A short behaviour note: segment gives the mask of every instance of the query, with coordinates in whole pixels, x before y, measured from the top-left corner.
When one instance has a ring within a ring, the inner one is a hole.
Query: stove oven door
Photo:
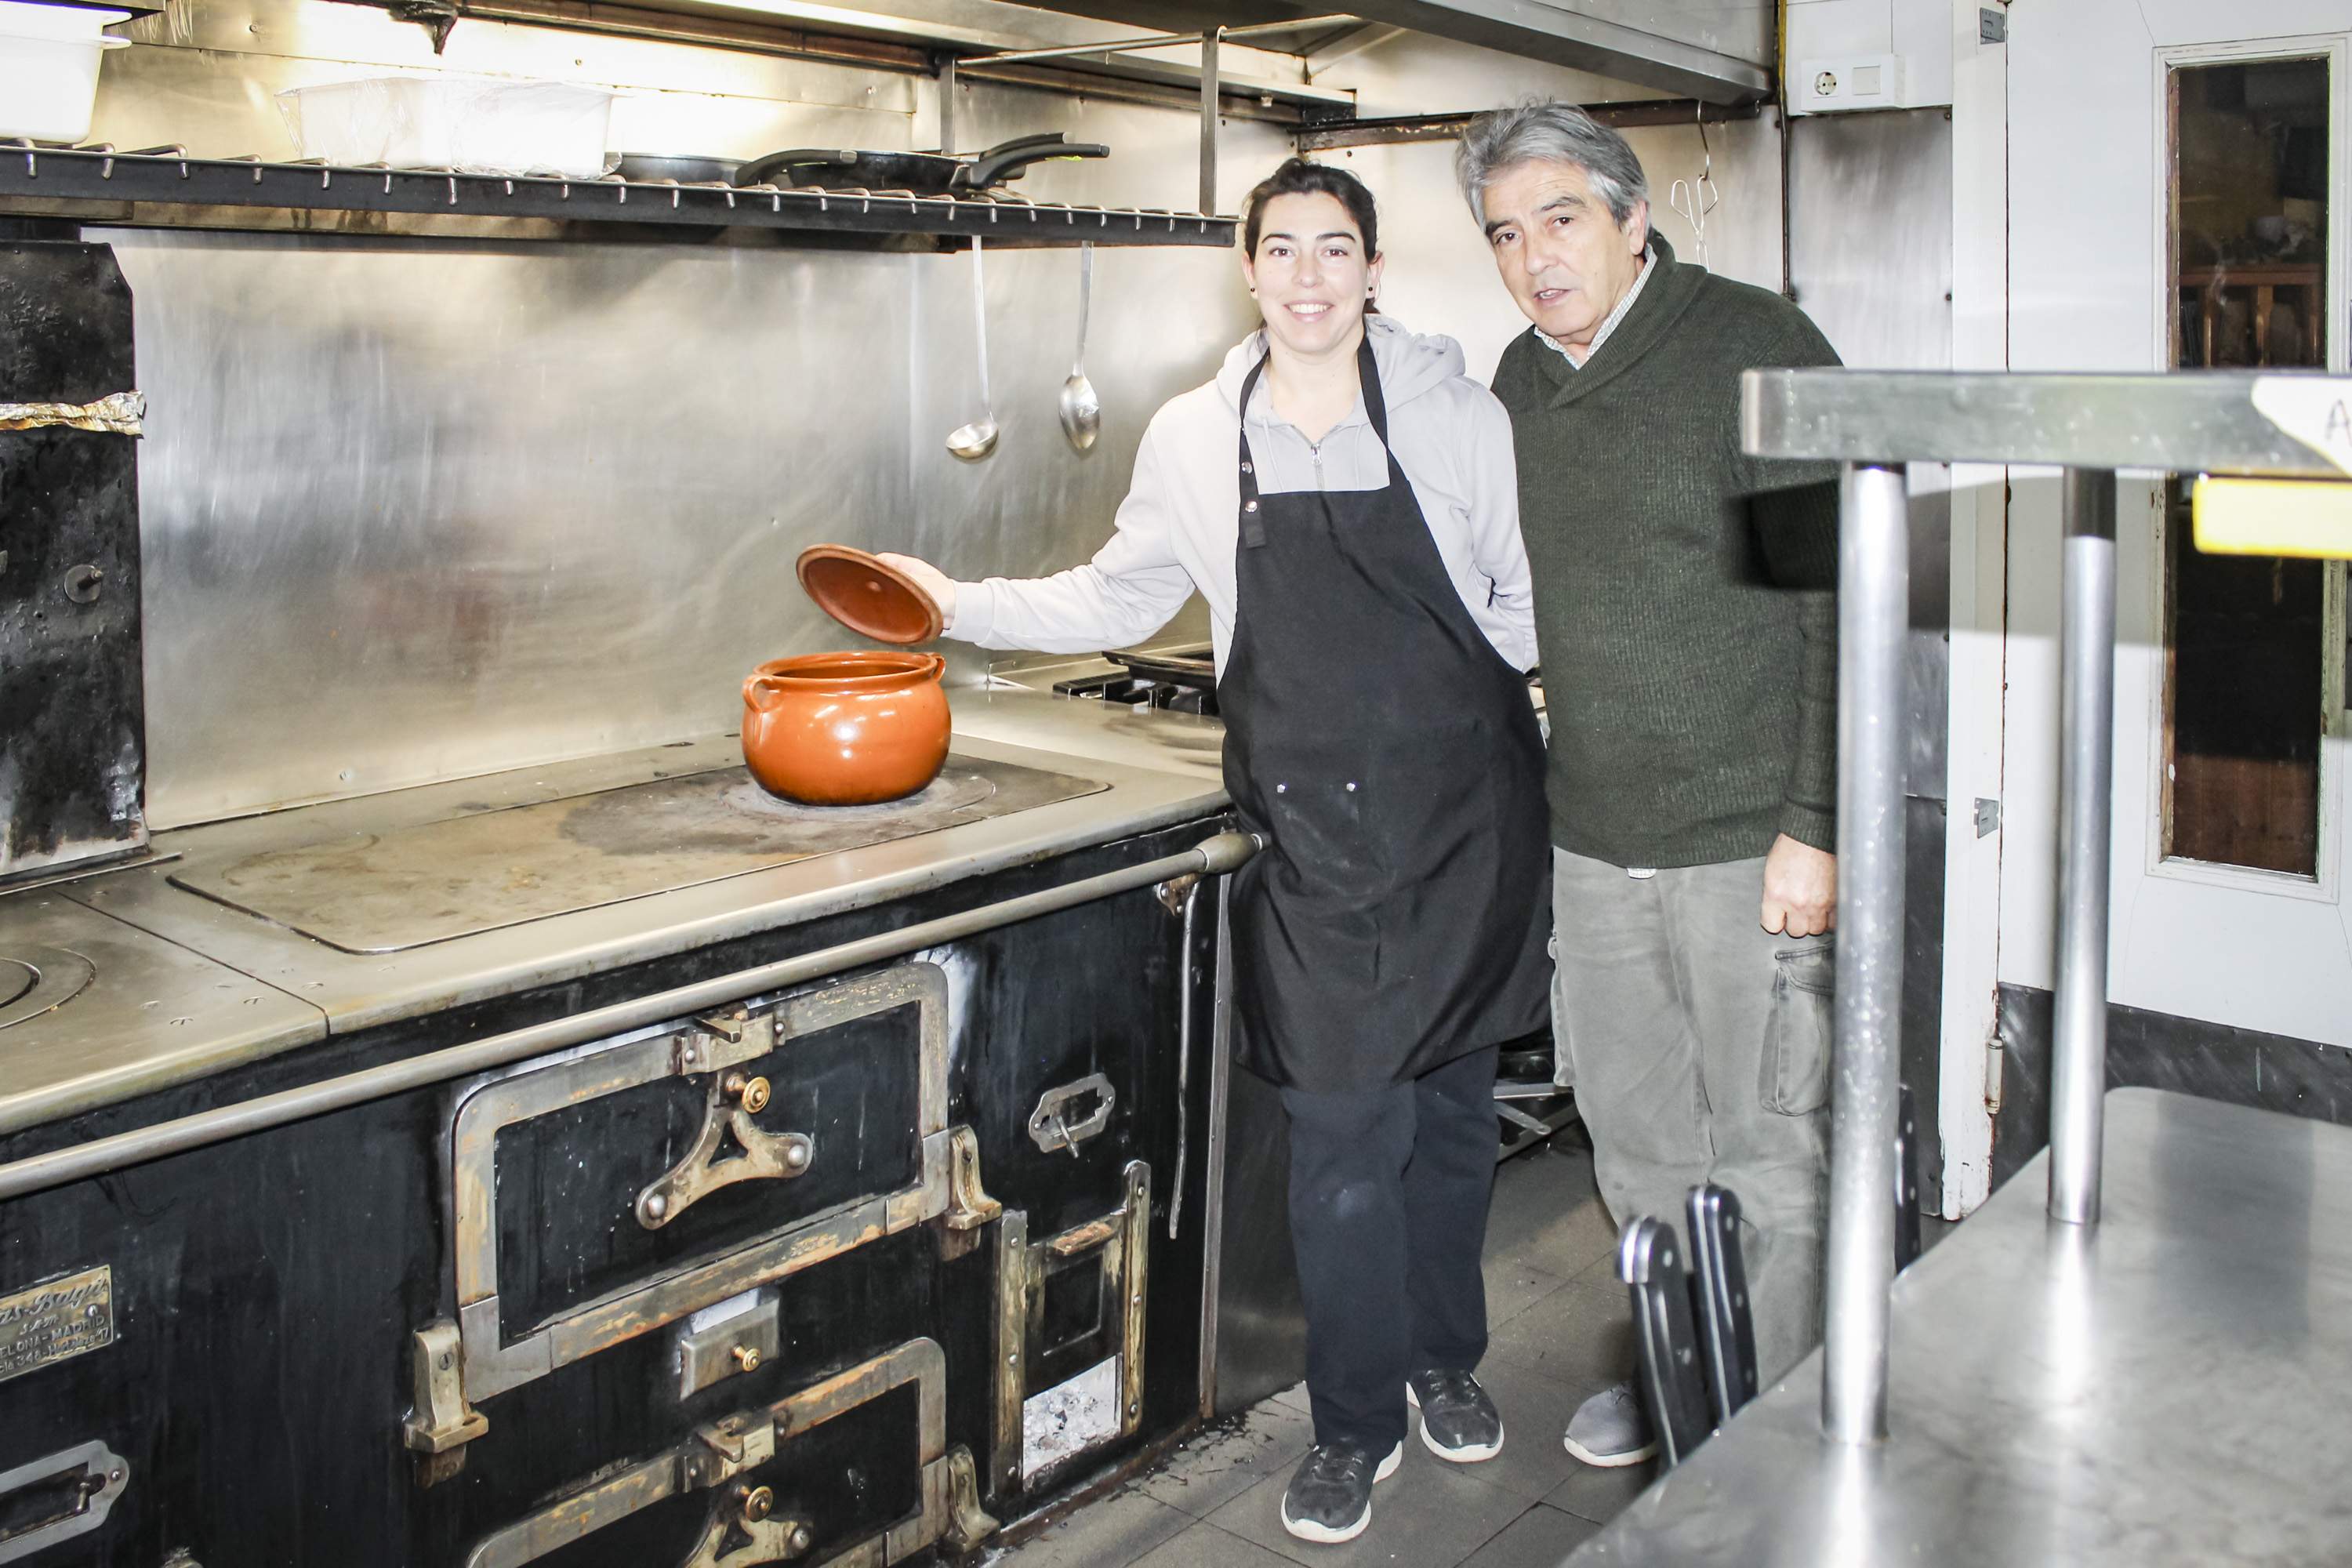
[[[747,1371],[757,1346],[720,1345],[712,1363],[695,1357],[692,1336],[753,1310],[768,1318],[777,1283],[824,1262],[934,1221],[961,1252],[997,1208],[980,1190],[971,1131],[948,1125],[948,992],[945,973],[932,963],[906,963],[670,1028],[639,1033],[479,1081],[460,1094],[449,1141],[455,1317],[420,1330],[414,1348],[418,1399],[407,1430],[411,1447],[428,1455],[451,1454],[482,1430],[481,1404],[572,1364],[694,1319],[676,1338],[684,1395]]]
[[[965,1552],[995,1525],[980,1509],[970,1452],[947,1444],[947,1358],[939,1343],[920,1337],[769,1403],[750,1405],[702,1426],[674,1447],[584,1481],[539,1510],[483,1538],[464,1559],[466,1568],[516,1568],[530,1563],[593,1568],[622,1563],[663,1568],[739,1568],[803,1560],[884,1568],[938,1543]]]

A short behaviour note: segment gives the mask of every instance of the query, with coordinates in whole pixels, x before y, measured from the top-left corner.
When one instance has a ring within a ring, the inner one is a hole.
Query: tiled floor
[[[1481,1374],[1503,1412],[1508,1441],[1498,1458],[1471,1467],[1444,1464],[1411,1437],[1400,1472],[1377,1489],[1372,1523],[1362,1537],[1341,1547],[1311,1545],[1286,1534],[1278,1508],[1290,1471],[1312,1442],[1303,1389],[1293,1388],[1256,1407],[1234,1428],[1197,1436],[1162,1467],[994,1559],[995,1568],[1350,1568],[1374,1564],[1424,1568],[1551,1568],[1646,1486],[1652,1467],[1600,1472],[1569,1458],[1559,1438],[1576,1405],[1631,1367],[1624,1291],[1612,1274],[1613,1231],[1595,1193],[1589,1154],[1573,1131],[1507,1163],[1499,1170],[1486,1251],[1492,1343]]]

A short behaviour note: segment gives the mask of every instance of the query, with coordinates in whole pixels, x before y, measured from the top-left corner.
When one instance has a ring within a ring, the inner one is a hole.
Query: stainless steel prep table
[[[0,1032],[0,1133],[20,1130],[336,1036],[841,912],[1213,813],[1226,804],[1218,771],[1222,727],[1181,715],[1138,713],[1000,688],[950,693],[960,754],[1086,777],[1105,789],[1023,812],[391,953],[349,953],[186,889],[177,880],[256,855],[602,791],[740,762],[732,736],[564,763],[161,834],[156,848],[179,858],[0,899],[0,952],[37,944],[60,905],[172,969],[212,973],[227,1005],[208,1009],[143,1007],[157,993],[146,970],[113,966],[73,1005]],[[106,1050],[89,1051],[74,1043],[101,1005],[110,1022]]]
[[[1589,1564],[2075,1564],[2341,1563],[2352,1560],[2352,1499],[2341,1483],[2346,1390],[2352,1383],[2352,1130],[2150,1089],[2117,1089],[2106,1098],[2107,1195],[2103,1224],[2085,1228],[2045,1216],[2046,1150],[1895,1284],[1888,1439],[1856,1447],[1825,1440],[1820,1420],[1818,1352],[1656,1484],[1572,1559]]]
[[[2154,376],[1759,371],[1745,376],[1743,444],[1759,457],[1841,458],[1840,935],[1824,1345],[1576,1554],[1578,1563],[2341,1563],[2352,1559],[2352,1518],[2335,1460],[2352,1362],[2352,1131],[2149,1091],[2107,1092],[2105,1060],[2118,468],[2341,480],[2352,478],[2352,380],[2205,373]],[[2060,847],[2051,1145],[1933,1255],[1893,1280],[1894,1120],[1903,950],[1901,649],[1907,616],[1906,462],[2053,465],[2064,468]]]

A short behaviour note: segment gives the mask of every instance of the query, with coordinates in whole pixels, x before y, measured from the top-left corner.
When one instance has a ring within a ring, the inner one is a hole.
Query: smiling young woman
[[[884,558],[925,580],[954,637],[992,647],[1077,652],[1135,644],[1160,629],[1197,588],[1212,611],[1226,784],[1242,824],[1267,845],[1233,880],[1229,908],[1236,1061],[1279,1086],[1291,1132],[1289,1211],[1308,1331],[1307,1379],[1317,1438],[1285,1495],[1285,1526],[1302,1540],[1345,1542],[1367,1527],[1373,1483],[1395,1472],[1414,1402],[1425,1446],[1453,1463],[1492,1458],[1503,1443],[1501,1418],[1473,1373],[1487,1343],[1480,1259],[1496,1138],[1492,1100],[1498,1044],[1542,1026],[1549,985],[1543,750],[1523,675],[1536,656],[1507,416],[1448,338],[1418,336],[1371,310],[1382,273],[1372,195],[1344,171],[1292,159],[1250,195],[1243,269],[1264,319],[1210,383],[1162,406],[1145,434],[1114,534],[1090,563],[1043,580],[956,583],[920,563]],[[1329,689],[1297,679],[1339,650],[1353,679]]]

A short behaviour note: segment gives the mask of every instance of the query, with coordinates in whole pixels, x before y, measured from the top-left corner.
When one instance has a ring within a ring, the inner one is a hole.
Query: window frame
[[[2151,623],[2158,629],[2148,718],[2149,780],[2144,870],[2151,877],[2325,902],[2340,903],[2343,774],[2352,737],[2352,691],[2347,670],[2352,646],[2352,562],[2323,563],[2322,683],[2314,876],[2173,856],[2166,852],[2171,817],[2172,523],[2166,502],[2167,474],[2147,476],[2146,502],[2153,531]],[[2156,371],[2174,372],[2179,329],[2176,152],[2179,103],[2175,72],[2200,67],[2323,58],[2328,68],[2330,127],[2327,232],[2324,238],[2323,288],[2329,306],[2323,355],[2326,374],[2352,374],[2352,31],[2164,47],[2151,51],[2155,81],[2153,229]]]

